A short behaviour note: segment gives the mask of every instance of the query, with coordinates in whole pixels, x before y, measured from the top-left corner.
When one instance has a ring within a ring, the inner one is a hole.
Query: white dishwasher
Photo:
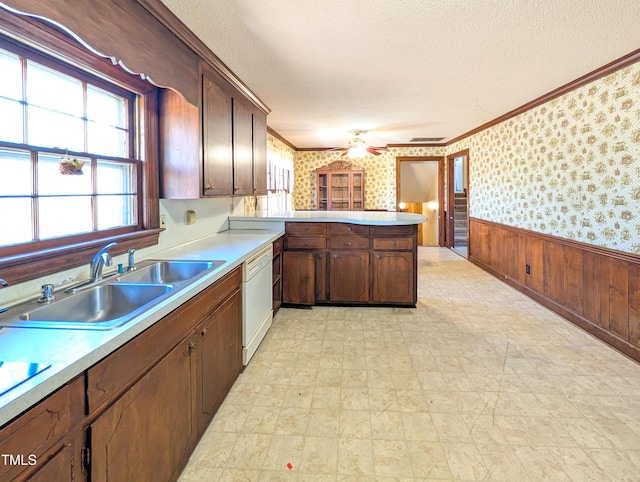
[[[272,262],[273,252],[271,243],[267,247],[243,263],[243,365],[246,367],[272,323],[273,312],[272,307]]]

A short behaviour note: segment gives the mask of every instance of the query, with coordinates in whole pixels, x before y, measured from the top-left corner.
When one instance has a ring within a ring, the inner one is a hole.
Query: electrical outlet
[[[531,268],[529,264],[526,264],[525,268],[526,274],[531,274]]]
[[[161,214],[160,217],[160,228],[162,229],[166,229],[166,214]]]

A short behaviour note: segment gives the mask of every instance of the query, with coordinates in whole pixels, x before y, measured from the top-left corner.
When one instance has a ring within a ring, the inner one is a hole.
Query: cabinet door
[[[364,210],[364,171],[360,172],[352,172],[352,201],[351,210],[357,211]]]
[[[369,290],[370,282],[369,269],[370,263],[368,251],[353,251],[332,251],[330,255],[330,262],[329,271],[330,275],[329,286],[329,298],[331,302],[365,303],[369,301]]]
[[[241,291],[237,291],[205,319],[197,330],[200,342],[197,352],[198,364],[198,405],[199,409],[198,434],[203,433],[231,387],[240,373],[242,366],[242,296]]]
[[[380,252],[376,251],[373,255],[372,270],[373,268],[373,287],[372,300],[377,302],[390,303],[399,303],[416,304],[414,254],[410,252]]]
[[[314,270],[314,252],[296,252],[284,251],[283,256],[283,302],[293,304],[310,305],[314,304],[314,297],[315,279]]]
[[[31,482],[74,481],[80,481],[84,479],[82,472],[81,459],[83,432],[79,431],[72,439],[69,443],[65,444],[53,457],[44,463],[37,461],[38,470],[27,479]]]
[[[107,410],[90,426],[91,436],[91,482],[112,481],[148,481],[175,480],[186,463],[196,441],[194,420],[195,404],[194,387],[195,373],[194,352],[197,335],[193,334],[176,347]]]
[[[159,104],[159,140],[160,182],[160,198],[185,199],[200,198],[202,192],[200,172],[200,137],[199,133],[200,125],[200,110],[175,91],[168,89],[160,89]]]
[[[328,253],[324,251],[318,251],[314,253],[314,302],[324,302],[328,301],[328,284],[327,280],[328,274]]]
[[[232,97],[207,75],[203,73],[203,182],[203,196],[217,196],[233,194],[233,180],[232,119]]]
[[[253,195],[267,195],[267,132],[266,117],[264,114],[254,112],[253,117]]]
[[[233,172],[234,184],[233,195],[253,195],[253,120],[252,111],[244,104],[234,99],[233,103],[234,107],[233,126]]]

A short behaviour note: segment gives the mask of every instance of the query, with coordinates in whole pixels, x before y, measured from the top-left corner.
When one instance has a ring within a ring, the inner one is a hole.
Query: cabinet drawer
[[[369,238],[365,237],[357,236],[337,236],[330,238],[329,245],[331,249],[369,249]]]
[[[26,469],[31,467],[27,464],[29,455],[35,455],[39,464],[48,450],[61,441],[74,425],[79,423],[84,411],[83,402],[84,377],[80,376],[47,398],[30,409],[0,430],[0,444],[3,454],[9,454],[15,456],[23,456],[25,465],[4,463],[0,464],[0,480],[11,480]]]
[[[390,237],[388,238],[373,238],[373,249],[378,250],[405,250],[412,249],[414,245],[414,238],[394,238]]]
[[[294,223],[288,222],[285,226],[286,233],[290,235],[326,235],[326,223],[309,223],[299,222],[301,223],[293,222]]]
[[[323,237],[311,236],[299,237],[287,237],[287,249],[322,249],[326,248],[326,238]]]
[[[344,235],[355,234],[365,236],[369,236],[369,226],[358,225],[354,224],[336,223],[330,223],[329,226],[329,233],[333,235]]]
[[[394,225],[390,226],[372,226],[370,230],[372,236],[391,236],[412,235],[414,231],[416,225]]]
[[[89,413],[93,412],[109,401],[114,399],[131,386],[188,335],[200,321],[233,292],[239,290],[242,277],[241,268],[236,269],[172,312],[132,340],[89,369],[87,373],[87,396]]]

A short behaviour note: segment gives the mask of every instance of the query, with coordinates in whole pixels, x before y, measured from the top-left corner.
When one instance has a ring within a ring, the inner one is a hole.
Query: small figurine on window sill
[[[63,156],[59,164],[61,175],[83,175],[82,169],[85,163],[84,161],[79,161],[76,159],[69,156]]]

